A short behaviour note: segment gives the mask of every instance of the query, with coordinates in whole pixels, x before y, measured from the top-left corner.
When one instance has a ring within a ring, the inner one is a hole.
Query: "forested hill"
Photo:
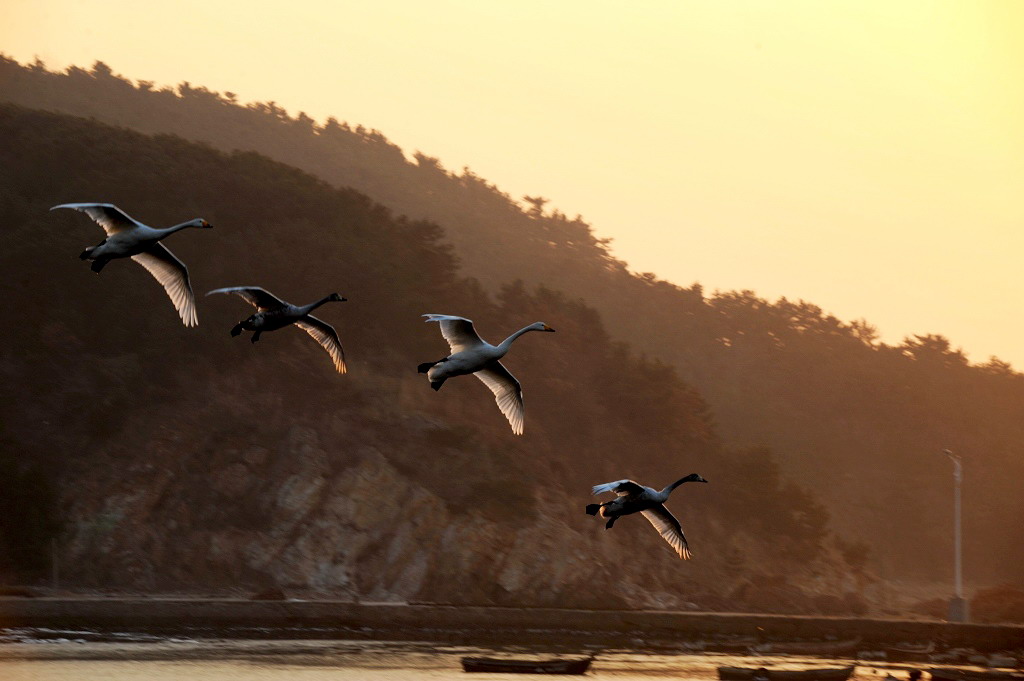
[[[1024,521],[1024,504],[1014,482],[1024,471],[1024,378],[998,359],[974,367],[941,335],[919,336],[894,346],[880,343],[869,323],[839,321],[813,304],[788,300],[768,302],[747,291],[705,294],[698,284],[685,289],[649,276],[630,274],[582,220],[545,210],[539,202],[524,206],[468,170],[450,173],[431,157],[417,153],[411,161],[379,132],[330,120],[324,126],[301,114],[293,119],[273,103],[241,105],[234,97],[183,84],[173,91],[120,79],[104,65],[58,73],[5,60],[0,65],[0,97],[28,106],[75,113],[146,132],[170,132],[220,148],[254,150],[314,174],[333,185],[356,188],[400,214],[439,223],[459,262],[461,275],[474,277],[491,293],[516,280],[562,292],[568,299],[581,298],[596,310],[612,338],[628,341],[637,351],[674,367],[706,400],[725,440],[734,446],[767,445],[776,450],[785,470],[820,493],[841,529],[869,541],[884,574],[948,578],[950,471],[938,452],[948,446],[966,458],[968,574],[984,580],[1020,579],[1024,550],[1011,529]]]
[[[851,613],[862,605],[847,574],[863,567],[863,549],[828,533],[828,515],[810,492],[785,479],[767,452],[723,448],[701,396],[667,367],[610,340],[596,312],[551,290],[509,285],[493,297],[462,276],[436,225],[399,218],[355,190],[337,188],[252,152],[227,154],[171,136],[150,137],[79,118],[0,105],[0,263],[4,271],[0,294],[17,321],[0,350],[5,397],[0,407],[0,581],[46,575],[51,537],[56,539],[64,585],[130,589],[255,589],[269,584],[304,593],[463,603],[684,607]],[[299,330],[283,328],[252,344],[227,332],[252,309],[230,295],[199,299],[199,328],[184,329],[162,289],[134,262],[113,261],[97,277],[76,254],[102,239],[102,230],[80,213],[46,210],[61,201],[108,199],[148,224],[165,225],[203,216],[215,229],[180,231],[166,243],[189,267],[194,290],[255,283],[300,304],[337,290],[350,300],[317,312],[336,327],[347,351],[350,373],[338,376],[322,350]],[[557,334],[531,334],[519,340],[506,362],[523,384],[527,408],[525,436],[515,438],[485,387],[469,377],[450,381],[434,393],[415,367],[448,351],[436,325],[422,323],[421,312],[472,312],[479,331],[492,340],[539,319],[557,326]],[[699,560],[682,563],[643,519],[623,519],[612,533],[583,512],[591,485],[630,476],[661,486],[690,472],[701,472],[712,485],[685,485],[672,499]],[[641,553],[652,556],[625,573],[618,567]]]

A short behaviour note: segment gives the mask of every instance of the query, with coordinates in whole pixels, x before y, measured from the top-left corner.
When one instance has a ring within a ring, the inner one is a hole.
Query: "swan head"
[[[707,483],[708,481],[698,474],[694,473],[685,477],[682,481],[685,482],[698,482]]]
[[[328,298],[329,301],[340,302],[345,302],[348,300],[341,296],[336,292],[329,295]]]
[[[541,322],[536,322],[529,327],[530,330],[542,331],[547,332],[555,332],[555,329],[551,327],[545,323]]]
[[[213,225],[204,219],[198,218],[189,222],[188,226],[199,228],[213,228]]]

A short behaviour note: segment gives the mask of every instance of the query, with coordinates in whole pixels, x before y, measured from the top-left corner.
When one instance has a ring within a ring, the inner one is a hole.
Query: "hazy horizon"
[[[140,7],[119,1],[79,5],[54,1],[9,4],[0,23],[0,50],[25,63],[39,56],[52,69],[103,61],[124,76],[170,86],[184,80],[253,101],[275,101],[291,113],[304,111],[321,122],[329,116],[379,130],[409,155],[420,149],[454,171],[466,166],[513,196],[543,195],[567,215],[581,214],[634,271],[649,271],[683,286],[698,281],[708,290],[750,289],[767,298],[806,299],[846,320],[865,318],[891,343],[911,334],[942,333],[979,363],[994,355],[1024,368],[1024,352],[1015,341],[1023,332],[1024,281],[1016,277],[1024,204],[1016,198],[1024,176],[1024,98],[1014,80],[1024,73],[1024,49],[1013,41],[1024,7],[1010,2],[770,4],[656,3],[626,10],[610,3],[517,4],[515,8],[453,1],[438,4],[390,3],[369,7],[307,2],[278,11],[257,2],[239,16],[229,6],[194,3]]]

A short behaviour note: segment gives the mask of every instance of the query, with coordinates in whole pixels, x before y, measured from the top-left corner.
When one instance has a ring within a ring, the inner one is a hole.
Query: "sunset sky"
[[[678,284],[702,283],[706,289],[753,289],[762,296],[806,299],[847,320],[866,318],[892,343],[913,333],[943,333],[978,362],[993,354],[1024,367],[1024,2],[911,0],[695,2],[672,0],[631,3],[591,0],[294,2],[7,0],[0,5],[0,51],[24,62],[40,57],[53,69],[103,60],[117,73],[166,85],[186,81],[251,100],[274,100],[288,110],[377,128],[409,154],[419,149],[454,170],[467,166],[515,197],[540,194],[570,216],[580,213],[635,271],[651,271]]]

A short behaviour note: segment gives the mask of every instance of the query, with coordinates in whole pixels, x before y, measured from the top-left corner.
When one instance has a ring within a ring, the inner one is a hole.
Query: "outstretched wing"
[[[178,312],[184,325],[188,327],[198,326],[198,322],[194,295],[190,286],[188,272],[186,266],[171,253],[166,247],[159,243],[156,243],[144,252],[131,256],[133,261],[143,266],[164,288]]]
[[[70,203],[53,206],[50,211],[62,208],[73,209],[85,213],[101,226],[108,236],[124,231],[134,229],[142,225],[136,221],[112,204],[96,203]]]
[[[426,322],[439,322],[441,329],[442,335],[449,344],[453,354],[484,344],[484,342],[476,332],[472,321],[458,316],[431,314],[425,314]]]
[[[221,288],[209,291],[206,295],[221,293],[233,294],[237,295],[262,311],[282,307],[287,304],[261,287],[247,286]]]
[[[335,368],[340,374],[345,374],[347,370],[343,348],[336,332],[332,326],[321,320],[310,315],[306,315],[305,317],[295,322],[296,326],[304,330],[326,350],[331,357]]]
[[[687,560],[691,558],[692,554],[688,547],[687,541],[684,535],[679,522],[662,503],[650,509],[642,511],[643,516],[650,522],[665,540],[677,553],[682,559]]]
[[[508,420],[514,434],[521,435],[524,430],[524,405],[520,383],[498,360],[488,363],[485,368],[474,373],[494,394],[497,405]]]
[[[644,491],[644,487],[629,479],[625,479],[617,481],[593,486],[592,491],[594,495],[600,494],[606,492],[614,492],[619,496],[624,496],[640,494]]]

